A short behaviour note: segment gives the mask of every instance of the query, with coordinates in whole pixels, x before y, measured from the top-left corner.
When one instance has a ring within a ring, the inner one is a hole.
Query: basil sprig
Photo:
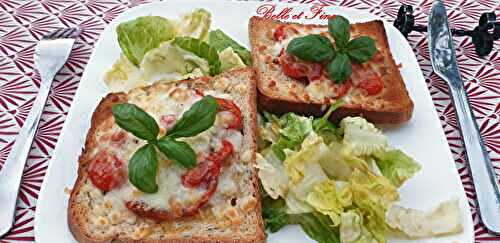
[[[332,80],[339,83],[349,78],[352,73],[352,62],[357,63],[362,63],[371,59],[377,50],[375,45],[375,41],[371,38],[366,36],[361,36],[350,40],[350,25],[348,20],[340,15],[328,21],[328,27],[329,33],[335,41],[335,48],[328,38],[322,35],[312,34],[293,39],[286,48],[286,52],[297,57],[302,60],[312,62],[322,63],[326,64],[327,72]]]
[[[181,118],[171,129],[167,131],[166,135],[158,139],[159,127],[154,118],[136,105],[125,103],[114,105],[112,111],[116,124],[136,137],[147,141],[148,143],[137,150],[132,156],[128,164],[128,174],[129,180],[135,187],[144,192],[149,193],[154,193],[158,191],[158,187],[156,181],[156,177],[158,164],[157,149],[168,158],[185,167],[191,168],[197,165],[195,152],[188,143],[176,140],[178,138],[195,136],[213,126],[217,112],[218,105],[215,98],[211,96],[205,96],[200,100],[193,104],[188,111],[184,112]]]

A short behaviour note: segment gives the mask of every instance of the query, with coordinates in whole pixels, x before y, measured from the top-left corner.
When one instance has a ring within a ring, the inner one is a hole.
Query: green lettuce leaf
[[[179,32],[177,36],[186,37],[190,37],[198,39],[202,41],[207,41],[208,39],[209,31],[211,23],[211,13],[204,9],[195,9],[190,13],[183,15],[179,23]]]
[[[378,242],[374,238],[372,234],[364,225],[363,218],[361,214],[355,210],[351,210],[341,214],[340,219],[341,223],[340,224],[340,239],[342,243],[369,243]]]
[[[319,162],[325,155],[328,151],[328,149],[322,138],[312,132],[304,141],[299,151],[291,153],[283,163],[287,174],[288,175],[293,186],[296,187],[302,186],[306,188],[300,188],[301,193],[299,197],[304,201],[307,194],[317,182],[322,182],[328,179],[320,165]]]
[[[300,142],[296,141],[293,141],[283,136],[279,136],[278,140],[273,144],[272,143],[271,148],[281,161],[284,161],[286,158],[285,150],[287,149],[289,150],[293,150],[297,149],[298,146],[300,146]]]
[[[258,174],[263,188],[269,196],[274,199],[278,199],[280,197],[285,198],[286,194],[288,190],[288,178],[286,174],[285,175],[285,170],[280,160],[276,156],[272,150],[266,149],[256,155],[256,167],[258,170]]]
[[[204,59],[191,52],[172,44],[170,41],[162,43],[159,47],[148,52],[144,57],[140,65],[140,68],[143,74],[145,80],[152,80],[156,81],[161,79],[168,80],[179,80],[183,78],[183,76],[192,73],[197,73],[203,75],[209,73],[209,63]]]
[[[333,104],[332,104],[326,113],[320,118],[315,118],[312,123],[313,129],[316,133],[323,137],[328,144],[332,141],[336,141],[340,139],[342,134],[342,130],[329,120],[331,114],[341,106],[342,106],[343,102],[342,100],[338,100]]]
[[[385,222],[385,217],[388,207],[399,200],[399,195],[397,189],[389,180],[382,176],[377,176],[369,171],[363,171],[355,169],[352,173],[349,179],[349,186],[351,190],[353,203],[363,217],[365,221],[364,225],[378,242],[386,242],[384,234],[387,228]]]
[[[290,215],[290,220],[295,224],[299,224],[306,234],[312,239],[313,239],[319,243],[340,243],[339,232],[338,227],[333,227],[332,224],[333,224],[328,216],[323,215],[319,213],[313,212],[314,213],[309,213],[294,215]]]
[[[309,213],[314,211],[314,208],[312,207],[307,203],[305,201],[298,198],[294,191],[290,191],[286,196],[285,200],[287,207],[287,213],[290,214],[296,214]]]
[[[293,113],[287,113],[280,118],[280,124],[281,128],[280,133],[286,137],[294,141],[303,141],[306,137],[312,130],[312,118],[309,118],[297,115]]]
[[[262,215],[264,219],[265,227],[267,229],[274,233],[278,231],[286,225],[290,224],[290,220],[287,211],[287,207],[283,199],[273,199],[266,194],[266,193],[261,190],[262,200]]]
[[[297,115],[293,113],[287,113],[280,117],[279,122],[280,131],[279,129],[280,136],[277,142],[272,145],[272,149],[281,160],[285,160],[286,156],[284,151],[285,149],[294,150],[298,149],[302,142],[306,137],[312,130],[312,118],[308,118]]]
[[[131,89],[142,85],[146,85],[143,76],[138,67],[137,67],[132,63],[129,60],[124,54],[121,54],[119,59],[115,61],[111,69],[107,71],[103,79],[109,89],[115,92],[127,91]]]
[[[420,170],[421,166],[417,162],[400,150],[388,150],[374,153],[374,157],[379,168],[383,175],[391,181],[394,186],[400,187],[407,179],[411,178],[414,174]]]
[[[345,117],[340,123],[344,135],[343,140],[343,144],[351,149],[351,152],[355,155],[369,155],[373,153],[378,151],[382,151],[387,145],[387,140],[386,136],[381,133],[372,123],[370,123],[365,119],[361,117]]]
[[[310,204],[315,210],[325,215],[329,216],[332,221],[333,226],[339,225],[340,221],[340,215],[344,210],[345,207],[351,206],[352,196],[349,187],[344,187],[341,191],[337,191],[336,185],[334,181],[329,180],[315,185],[313,190],[307,195],[306,202]]]
[[[414,209],[410,209],[394,205],[389,208],[386,217],[387,224],[393,229],[403,233],[410,238],[415,238],[430,237],[458,233],[462,232],[463,229],[461,224],[460,207],[457,200],[445,201],[447,202],[440,203],[438,207],[427,212]]]
[[[350,177],[352,172],[356,169],[360,170],[365,171],[369,170],[367,163],[361,158],[353,155],[353,154],[349,148],[344,146],[339,142],[333,141],[328,145],[328,149],[327,154],[324,159],[320,160],[320,163],[323,169],[329,177],[336,180],[340,180],[347,181]]]
[[[218,29],[218,30],[211,31],[209,34],[209,43],[212,45],[220,52],[230,47],[234,50],[235,53],[239,56],[246,66],[248,66],[252,65],[251,55],[250,51],[231,38],[222,31]]]
[[[139,66],[145,54],[149,51],[159,46],[161,43],[174,38],[177,32],[175,23],[165,18],[156,16],[137,17],[136,19],[119,24],[117,28],[118,42],[124,54],[134,65]]]
[[[219,58],[221,62],[221,72],[229,71],[230,70],[244,67],[246,66],[241,59],[230,46],[219,53]]]
[[[208,62],[210,69],[210,75],[215,75],[221,73],[221,64],[217,50],[208,44],[200,40],[194,38],[188,37],[176,37],[173,42],[174,45],[176,45],[185,50],[191,52],[200,57],[204,59]]]

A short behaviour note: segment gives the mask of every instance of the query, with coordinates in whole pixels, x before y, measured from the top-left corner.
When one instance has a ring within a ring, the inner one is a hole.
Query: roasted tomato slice
[[[102,191],[107,192],[119,186],[126,181],[126,173],[123,166],[125,164],[115,156],[103,150],[98,153],[90,162],[88,169],[89,178],[94,185]]]
[[[274,31],[273,37],[275,41],[281,41],[286,38],[287,35],[285,29],[286,26],[284,25],[279,25]]]
[[[367,95],[374,95],[379,94],[383,90],[384,86],[383,82],[381,79],[381,77],[368,66],[363,66],[359,64],[353,64],[352,69],[353,67],[353,74],[351,77],[355,87],[360,89]]]
[[[181,178],[184,186],[189,187],[200,187],[206,190],[204,194],[199,199],[189,206],[179,204],[171,200],[169,202],[171,209],[166,210],[148,207],[145,203],[134,201],[130,201],[126,202],[126,207],[137,215],[160,222],[185,217],[193,216],[208,202],[215,192],[217,188],[219,175],[221,168],[222,162],[230,156],[233,151],[233,147],[231,143],[223,139],[222,143],[223,147],[219,150],[213,153],[204,161],[200,163],[194,168],[185,173]]]
[[[283,54],[280,58],[280,62],[282,66],[283,72],[288,76],[295,79],[302,79],[307,78],[308,83],[309,82],[320,79],[323,74],[323,67],[321,64],[317,63],[306,62],[299,60],[295,57],[287,54]]]
[[[232,144],[226,140],[222,140],[222,148],[219,150],[210,154],[205,161],[200,162],[196,167],[192,169],[187,172],[181,177],[183,185],[187,187],[196,187],[201,186],[206,187],[213,176],[218,176],[223,162],[232,154],[234,149]]]
[[[198,213],[199,209],[203,207],[209,200],[216,191],[218,182],[217,178],[213,178],[208,184],[205,192],[199,200],[188,206],[181,205],[171,200],[169,203],[172,210],[168,210],[153,208],[144,203],[135,201],[129,201],[125,204],[127,208],[137,215],[141,217],[150,219],[158,222],[165,221],[173,220],[179,218],[192,216]]]
[[[228,141],[226,140],[222,140],[222,148],[219,150],[215,152],[210,154],[207,159],[207,160],[214,161],[223,162],[233,153],[234,149],[233,145]]]
[[[346,80],[339,84],[335,84],[334,87],[335,98],[340,98],[346,95],[350,89],[352,85],[352,84],[351,80]]]
[[[239,108],[233,101],[225,99],[220,98],[216,98],[219,107],[219,111],[228,111],[232,113],[234,117],[232,122],[228,125],[228,128],[231,129],[241,130],[242,128],[242,114],[240,109]]]
[[[378,75],[374,75],[374,76],[369,77],[359,82],[358,87],[366,92],[367,95],[375,95],[379,93],[383,90],[384,86],[382,81]]]

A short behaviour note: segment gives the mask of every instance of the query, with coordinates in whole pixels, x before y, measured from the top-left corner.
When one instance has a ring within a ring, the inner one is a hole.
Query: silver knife
[[[466,155],[476,192],[481,219],[487,229],[496,234],[500,234],[500,191],[495,172],[486,150],[469,103],[459,71],[455,54],[455,49],[448,24],[448,20],[446,10],[442,2],[439,0],[434,2],[429,18],[428,29],[429,46],[431,59],[433,68],[437,75],[444,79],[448,84],[450,92],[455,108],[458,122],[466,151]]]

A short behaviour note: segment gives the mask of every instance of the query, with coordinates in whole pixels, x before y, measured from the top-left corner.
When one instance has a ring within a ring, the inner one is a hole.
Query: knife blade
[[[455,54],[455,50],[450,30],[448,24],[448,20],[446,10],[442,2],[438,0],[433,4],[429,17],[428,32],[429,49],[431,58],[432,66],[436,74],[445,80],[448,84],[453,103],[455,107],[457,119],[464,144],[467,159],[476,192],[481,219],[487,229],[497,234],[500,234],[500,191],[497,178],[493,167],[483,142],[468,100],[460,74]]]

